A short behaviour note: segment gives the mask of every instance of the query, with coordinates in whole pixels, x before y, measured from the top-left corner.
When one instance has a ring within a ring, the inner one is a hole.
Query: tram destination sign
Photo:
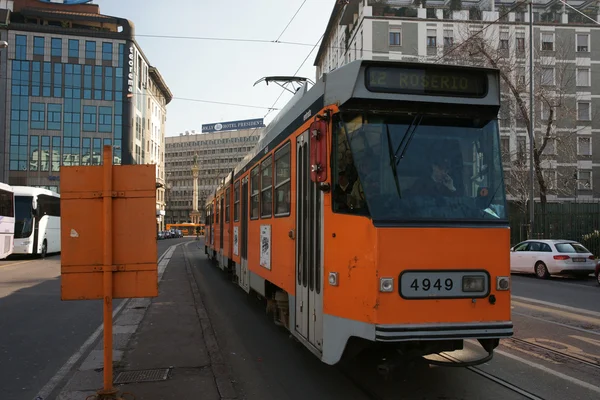
[[[436,96],[483,97],[487,94],[487,72],[474,70],[465,71],[453,68],[420,67],[389,67],[371,66],[366,68],[366,83],[368,91],[404,94],[416,94]]]

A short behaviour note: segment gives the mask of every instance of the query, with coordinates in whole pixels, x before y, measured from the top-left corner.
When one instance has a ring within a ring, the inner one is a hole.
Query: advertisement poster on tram
[[[233,236],[233,252],[235,256],[239,255],[238,244],[239,243],[238,238],[239,227],[235,226],[237,227],[232,228],[234,229]]]
[[[271,225],[261,225],[260,230],[260,244],[261,248],[260,253],[260,266],[269,270],[271,269],[270,263],[271,253],[270,249],[271,243]]]

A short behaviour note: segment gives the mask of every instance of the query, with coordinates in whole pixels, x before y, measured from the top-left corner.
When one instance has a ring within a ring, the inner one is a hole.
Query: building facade
[[[59,192],[60,166],[101,165],[104,144],[113,146],[114,164],[157,163],[157,224],[164,225],[164,137],[166,118],[166,105],[172,100],[172,95],[158,71],[151,65],[134,39],[133,24],[125,19],[100,14],[99,7],[93,4],[73,5],[40,2],[35,0],[16,0],[7,4],[10,8],[7,37],[8,41],[6,78],[0,90],[6,94],[5,108],[0,123],[4,129],[3,181],[13,185],[42,187]]]
[[[198,210],[203,213],[205,201],[209,195],[213,194],[219,183],[246,155],[257,143],[264,129],[262,128],[212,132],[199,134],[194,131],[182,133],[176,136],[166,138],[166,147],[167,199],[167,223],[182,223],[191,222],[194,183],[192,169],[196,155],[199,168],[198,185]]]
[[[315,62],[317,79],[328,72],[357,59],[447,63],[470,62],[477,57],[460,49],[463,43],[479,36],[510,78],[528,106],[529,75],[529,14],[526,7],[509,0],[497,0],[451,2],[429,0],[425,7],[415,6],[411,0],[349,0],[335,5]],[[533,18],[534,70],[534,132],[539,147],[549,124],[551,133],[541,156],[541,164],[549,201],[588,199],[600,198],[600,139],[596,139],[600,129],[600,115],[593,110],[600,110],[600,39],[599,12],[595,1],[568,1],[574,10],[557,1],[541,0],[534,2]],[[499,118],[502,148],[506,171],[508,198],[516,199],[521,191],[526,198],[528,192],[527,175],[529,139],[527,127],[513,94],[503,80],[503,103]],[[553,108],[553,118],[548,112]]]

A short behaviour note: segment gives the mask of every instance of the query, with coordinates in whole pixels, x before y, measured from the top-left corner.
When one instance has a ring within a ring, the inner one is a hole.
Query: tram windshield
[[[335,212],[366,215],[379,222],[442,221],[446,222],[457,221],[507,221],[506,204],[497,119],[478,120],[471,118],[425,116],[421,115],[403,116],[357,112],[351,113],[347,112],[336,115],[334,121],[334,141],[336,148],[333,165],[335,188],[333,206]]]

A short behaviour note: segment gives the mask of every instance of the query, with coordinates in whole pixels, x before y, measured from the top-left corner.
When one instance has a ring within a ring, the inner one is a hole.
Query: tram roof
[[[242,160],[235,168],[233,173],[228,173],[223,182],[217,190],[231,182],[240,172],[244,172],[266,153],[279,144],[309,119],[314,117],[324,106],[335,104],[342,108],[351,101],[395,101],[418,102],[433,102],[438,103],[489,106],[500,107],[500,101],[499,70],[491,68],[397,61],[356,60],[323,75],[312,88],[308,89],[308,84],[303,85],[266,128],[257,144]],[[487,76],[487,92],[483,97],[436,96],[419,94],[377,92],[368,89],[366,83],[366,71],[369,66],[380,67],[399,67],[416,70],[429,69],[450,73],[474,74],[478,72]]]

